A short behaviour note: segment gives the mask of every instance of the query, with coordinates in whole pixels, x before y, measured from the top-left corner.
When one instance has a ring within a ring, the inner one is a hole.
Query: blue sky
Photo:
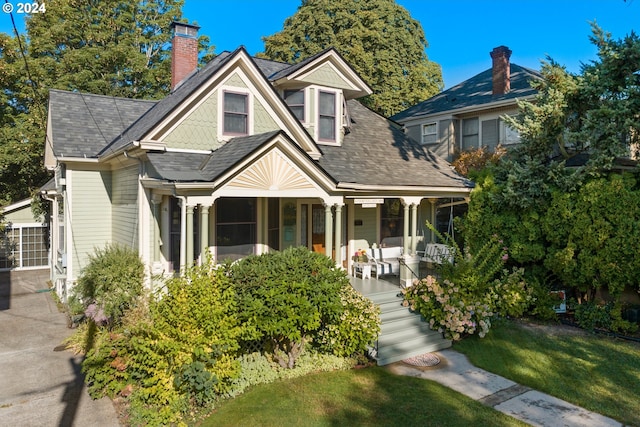
[[[442,66],[445,87],[450,87],[490,67],[492,62],[489,53],[495,46],[506,45],[513,51],[511,61],[522,66],[539,69],[541,61],[548,55],[572,72],[580,72],[580,64],[596,59],[596,48],[589,41],[591,21],[595,21],[615,38],[622,38],[633,30],[640,33],[640,0],[490,0],[396,0],[422,25],[429,45],[427,52],[428,57]],[[244,45],[251,54],[261,52],[264,46],[261,38],[280,31],[286,18],[294,14],[300,4],[301,0],[185,0],[184,17],[201,26],[200,32],[209,36],[218,53]],[[0,31],[12,32],[10,16],[0,12]],[[13,13],[19,28],[23,28],[23,16]],[[17,0],[9,0],[15,7]]]

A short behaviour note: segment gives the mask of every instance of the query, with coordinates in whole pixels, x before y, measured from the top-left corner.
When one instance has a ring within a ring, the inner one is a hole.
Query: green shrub
[[[292,368],[307,344],[320,347],[324,351],[340,354],[364,350],[378,332],[373,323],[374,315],[373,308],[349,291],[351,287],[346,273],[336,267],[333,261],[325,256],[302,248],[291,248],[283,251],[248,257],[233,265],[229,271],[238,295],[240,318],[249,327],[246,340],[265,340],[268,349],[281,367]],[[354,310],[359,310],[364,322],[358,324]]]
[[[239,376],[233,380],[233,385],[230,391],[225,397],[235,397],[243,393],[248,388],[260,384],[270,383],[280,379],[290,379],[300,377],[315,372],[342,370],[350,369],[355,366],[355,359],[347,358],[319,353],[312,351],[308,351],[301,355],[296,362],[296,366],[292,369],[284,369],[277,363],[271,360],[266,356],[260,353],[251,353],[240,356],[239,361],[241,368],[241,372]]]
[[[575,319],[579,326],[587,330],[592,331],[596,329],[603,329],[615,332],[632,333],[637,330],[638,325],[627,321],[622,318],[622,307],[620,303],[613,301],[608,302],[600,301],[596,302],[590,301],[586,301],[575,305]]]
[[[340,298],[343,310],[338,321],[325,324],[319,331],[314,342],[319,350],[339,356],[348,357],[364,352],[368,344],[373,344],[380,332],[380,309],[371,301],[359,293],[349,285],[341,287]]]
[[[616,298],[627,286],[640,291],[640,280],[637,273],[640,269],[640,259],[637,255],[637,249],[640,245],[640,193],[637,182],[631,175],[625,174],[590,180],[575,193],[554,192],[551,205],[544,218],[543,224],[547,239],[551,243],[545,264],[562,282],[575,287],[586,295],[587,299],[592,300],[597,289],[605,288]]]
[[[108,245],[103,249],[96,249],[95,254],[89,256],[89,263],[82,271],[77,283],[73,289],[73,294],[83,302],[85,309],[92,305],[95,305],[94,319],[99,320],[101,311],[111,325],[119,323],[125,311],[133,306],[143,292],[144,266],[136,251],[123,246],[115,245]]]
[[[208,264],[190,269],[181,277],[168,280],[165,288],[150,301],[148,307],[140,304],[127,312],[119,326],[110,332],[101,331],[93,349],[87,355],[83,367],[92,397],[121,395],[128,396],[129,414],[133,424],[165,425],[178,423],[191,408],[208,404],[229,391],[233,380],[239,374],[238,341],[244,330],[237,316],[236,298],[225,271],[214,269]]]

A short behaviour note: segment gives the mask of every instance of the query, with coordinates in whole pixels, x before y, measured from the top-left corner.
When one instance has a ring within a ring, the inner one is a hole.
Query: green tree
[[[338,51],[373,89],[374,93],[362,100],[368,107],[386,116],[390,116],[438,93],[444,87],[440,66],[428,59],[425,50],[428,46],[422,27],[418,21],[412,19],[408,11],[391,0],[304,0],[296,13],[285,20],[282,31],[264,38],[265,50],[260,56],[288,63],[295,63],[330,47],[335,47]]]
[[[4,89],[0,96],[0,191],[6,202],[27,197],[47,180],[47,174],[42,165],[43,146],[48,142],[45,137],[48,94],[51,88],[133,98],[159,99],[170,91],[170,22],[182,19],[183,0],[126,1],[118,0],[49,0],[46,13],[35,13],[26,18],[26,35],[12,36],[0,32],[0,86]],[[207,58],[211,56],[207,37],[200,37],[200,48]]]
[[[617,41],[593,23],[591,40],[598,48],[598,59],[583,66],[581,75],[572,75],[562,66],[550,59],[543,62],[541,72],[543,79],[535,84],[538,94],[534,102],[520,102],[521,113],[516,119],[505,118],[521,135],[521,144],[483,174],[471,197],[468,214],[463,222],[465,236],[472,251],[480,247],[493,232],[504,236],[513,262],[526,267],[541,283],[561,282],[591,296],[600,287],[607,287],[615,298],[627,286],[638,287],[628,272],[635,271],[633,255],[628,255],[627,243],[637,246],[635,233],[628,226],[637,222],[637,185],[633,179],[603,178],[611,174],[615,159],[631,155],[639,141],[640,119],[640,39],[633,33]],[[573,167],[566,167],[571,160]]]

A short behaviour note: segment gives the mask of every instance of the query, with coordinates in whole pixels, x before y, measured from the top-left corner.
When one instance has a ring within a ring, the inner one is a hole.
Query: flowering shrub
[[[491,323],[490,319],[493,314],[490,310],[489,305],[477,298],[467,289],[463,289],[446,280],[441,285],[434,276],[427,276],[426,278],[415,282],[413,286],[403,290],[405,300],[403,304],[418,312],[429,321],[431,328],[445,333],[445,336],[454,340],[459,340],[463,334],[474,334],[477,330],[480,337],[484,337],[489,330]]]
[[[499,236],[494,235],[473,255],[467,249],[464,253],[453,243],[452,251],[455,255],[455,263],[444,263],[438,272],[441,279],[431,276],[415,282],[413,287],[403,290],[405,305],[418,312],[428,320],[432,328],[444,332],[447,337],[457,341],[462,335],[478,333],[480,337],[484,337],[491,327],[491,317],[495,315],[520,317],[534,299],[525,282],[523,269],[514,269],[510,271],[503,267],[509,258],[507,250]],[[431,224],[427,223],[428,227],[438,234]],[[440,239],[444,241],[443,236],[439,235]]]
[[[344,357],[352,356],[365,350],[367,345],[372,344],[377,338],[380,331],[379,307],[359,293],[349,285],[340,288],[340,299],[344,310],[337,321],[331,322],[324,326],[319,332],[315,343],[321,351]]]

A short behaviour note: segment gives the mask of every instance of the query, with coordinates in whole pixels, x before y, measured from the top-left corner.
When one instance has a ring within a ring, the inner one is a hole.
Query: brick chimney
[[[493,49],[490,53],[492,60],[492,79],[493,95],[504,95],[510,91],[510,57],[512,52],[507,46],[500,46]]]
[[[188,75],[197,69],[198,59],[198,43],[197,34],[200,27],[194,25],[178,22],[172,22],[171,27],[173,32],[172,47],[171,73],[172,77],[171,86],[172,90]]]

